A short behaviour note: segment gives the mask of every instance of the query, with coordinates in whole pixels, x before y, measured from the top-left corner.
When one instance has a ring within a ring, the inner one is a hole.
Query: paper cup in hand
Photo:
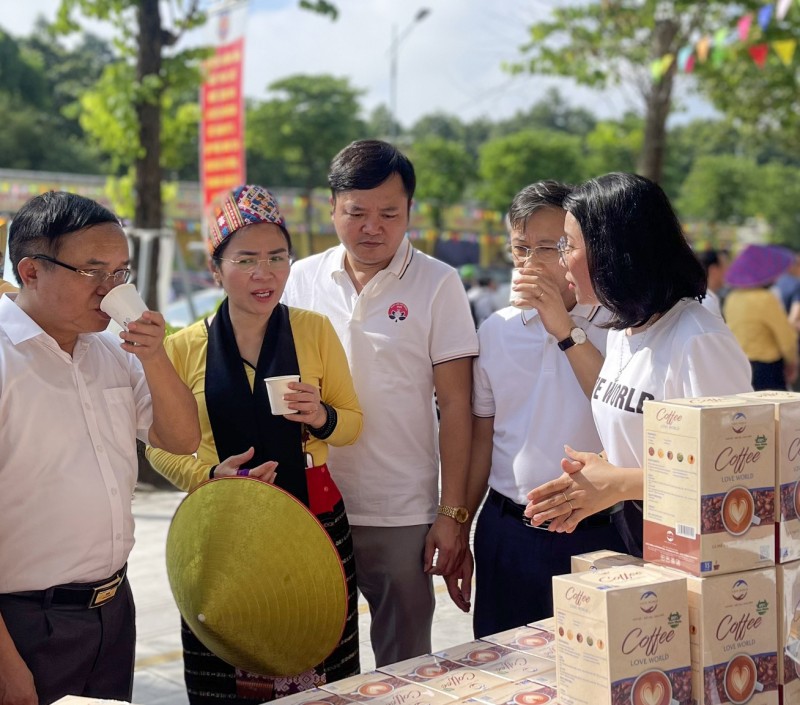
[[[520,294],[513,289],[514,284],[519,280],[522,275],[521,270],[516,268],[512,269],[511,276],[510,305],[523,310],[530,310],[534,307],[520,298]]]
[[[266,386],[271,409],[273,415],[281,415],[299,413],[298,410],[289,408],[288,402],[284,400],[284,395],[293,392],[287,385],[291,382],[300,382],[300,375],[283,375],[264,379]]]
[[[109,316],[119,325],[127,331],[129,322],[138,320],[148,308],[138,293],[134,284],[126,283],[113,288],[103,297],[100,303],[100,309]]]

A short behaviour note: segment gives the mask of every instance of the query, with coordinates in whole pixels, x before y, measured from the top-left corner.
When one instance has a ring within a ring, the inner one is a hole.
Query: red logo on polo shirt
[[[388,310],[388,315],[390,319],[396,322],[405,320],[408,316],[409,311],[407,306],[401,302],[396,302],[391,305]]]

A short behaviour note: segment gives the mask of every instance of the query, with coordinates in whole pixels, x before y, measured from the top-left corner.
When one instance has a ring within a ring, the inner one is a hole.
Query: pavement
[[[137,641],[133,696],[133,702],[139,705],[188,705],[183,679],[183,668],[180,638],[180,618],[169,588],[165,564],[165,548],[167,532],[174,512],[185,494],[181,492],[157,490],[140,487],[136,493],[133,506],[136,523],[136,544],[130,557],[128,573],[137,609]],[[437,651],[473,640],[471,615],[463,613],[451,602],[442,579],[434,577],[437,604],[434,616],[432,636],[433,650]],[[373,670],[375,665],[373,653],[369,641],[370,616],[365,599],[359,598],[359,628],[362,673]]]

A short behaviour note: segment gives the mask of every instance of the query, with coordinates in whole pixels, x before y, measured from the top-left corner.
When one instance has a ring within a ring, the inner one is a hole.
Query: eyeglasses
[[[559,257],[559,249],[555,246],[538,246],[531,248],[520,245],[510,245],[506,248],[514,257],[520,260],[525,260],[529,258],[533,258],[544,263],[552,263],[557,261]]]
[[[560,258],[562,265],[567,266],[566,257],[574,251],[583,248],[580,248],[569,245],[567,240],[565,237],[561,237],[557,243],[557,248]]]
[[[31,255],[31,259],[37,259],[46,261],[76,273],[91,281],[93,285],[98,286],[106,283],[110,278],[115,286],[126,283],[129,279],[132,271],[128,268],[119,269],[112,272],[98,269],[81,269],[60,261],[50,256],[42,254]]]
[[[261,263],[266,263],[268,269],[278,272],[288,270],[291,264],[289,256],[285,254],[276,254],[264,259],[260,259],[248,257],[236,259],[218,258],[214,258],[219,262],[228,262],[240,271],[246,274],[253,274]]]

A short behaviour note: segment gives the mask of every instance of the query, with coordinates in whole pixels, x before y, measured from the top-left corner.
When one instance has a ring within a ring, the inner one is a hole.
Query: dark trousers
[[[755,391],[770,390],[778,390],[785,391],[787,387],[784,371],[784,364],[783,360],[768,362],[750,361],[752,372],[752,384]]]
[[[131,700],[135,651],[135,611],[130,587],[126,579],[112,601],[93,609],[70,605],[50,605],[45,601],[12,595],[0,595],[0,612],[17,650],[32,673],[40,705],[48,705],[66,695],[74,695],[102,699]]]
[[[518,517],[487,500],[478,516],[474,539],[474,553],[476,568],[476,587],[473,625],[475,638],[479,638],[552,616],[552,576],[571,572],[571,555],[603,549],[627,552],[625,544],[614,525],[577,529],[572,534],[551,532],[526,526]]]

